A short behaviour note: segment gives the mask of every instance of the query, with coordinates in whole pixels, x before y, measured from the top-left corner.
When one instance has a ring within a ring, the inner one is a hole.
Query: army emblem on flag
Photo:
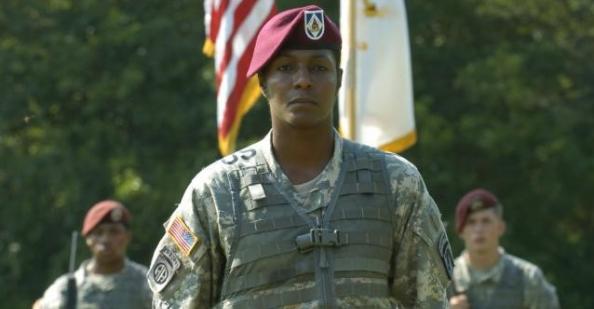
[[[168,227],[167,232],[172,239],[184,255],[189,256],[194,248],[200,241],[198,237],[193,233],[185,223],[181,217],[176,217]]]
[[[323,10],[317,10],[313,11],[304,11],[304,19],[305,35],[312,40],[318,40],[323,36],[325,27],[324,26],[324,15]]]

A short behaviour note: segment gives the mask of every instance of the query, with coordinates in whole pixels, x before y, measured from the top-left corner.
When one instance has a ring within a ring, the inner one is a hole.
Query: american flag
[[[223,156],[235,151],[235,143],[243,115],[252,107],[260,95],[258,82],[256,76],[248,79],[246,75],[253,51],[256,36],[263,23],[275,13],[274,0],[204,0],[206,40],[202,51],[207,55],[215,58],[215,84],[217,92],[217,118],[219,149]]]
[[[192,232],[185,223],[181,217],[176,217],[169,226],[167,233],[171,236],[173,240],[181,251],[187,256],[189,256],[193,249],[199,241],[199,240]]]

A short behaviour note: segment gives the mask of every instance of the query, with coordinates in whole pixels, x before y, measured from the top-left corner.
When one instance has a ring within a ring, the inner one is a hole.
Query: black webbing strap
[[[293,305],[310,302],[317,300],[318,294],[317,288],[314,284],[313,286],[297,290],[288,291],[281,293],[272,293],[255,297],[252,295],[246,295],[237,299],[237,301],[231,301],[232,307],[241,309],[262,308],[275,308],[289,305]],[[375,282],[366,283],[354,282],[349,282],[342,284],[337,284],[335,291],[337,298],[348,297],[388,297],[389,291],[387,284]]]

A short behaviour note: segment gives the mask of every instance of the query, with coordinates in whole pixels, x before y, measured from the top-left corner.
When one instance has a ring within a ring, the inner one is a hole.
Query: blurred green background
[[[27,308],[57,276],[67,271],[70,231],[80,228],[85,211],[96,201],[109,197],[121,200],[132,210],[134,239],[128,254],[132,259],[148,264],[153,250],[163,231],[162,226],[194,174],[219,156],[216,142],[215,93],[213,83],[213,61],[201,54],[204,38],[202,1],[57,0],[2,0],[0,7],[0,293],[1,308]],[[590,293],[594,274],[594,67],[594,3],[590,0],[442,0],[438,1],[407,1],[414,75],[415,105],[419,142],[403,155],[418,166],[448,225],[455,255],[463,248],[453,230],[453,214],[456,201],[468,190],[481,185],[496,193],[504,205],[509,229],[503,243],[507,251],[539,264],[550,281],[556,285],[563,308],[594,308],[594,295]],[[262,101],[245,117],[240,136],[240,147],[266,134],[269,124],[267,106]],[[316,1],[338,21],[338,1]],[[276,1],[280,9],[308,3],[312,1]],[[89,256],[86,248],[79,249],[79,261]]]

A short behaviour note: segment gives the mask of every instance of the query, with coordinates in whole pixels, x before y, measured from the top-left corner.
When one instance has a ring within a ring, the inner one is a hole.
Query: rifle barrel
[[[75,265],[76,253],[77,247],[78,233],[77,231],[73,231],[71,237],[70,257],[69,260],[69,274],[72,276],[75,270]]]

